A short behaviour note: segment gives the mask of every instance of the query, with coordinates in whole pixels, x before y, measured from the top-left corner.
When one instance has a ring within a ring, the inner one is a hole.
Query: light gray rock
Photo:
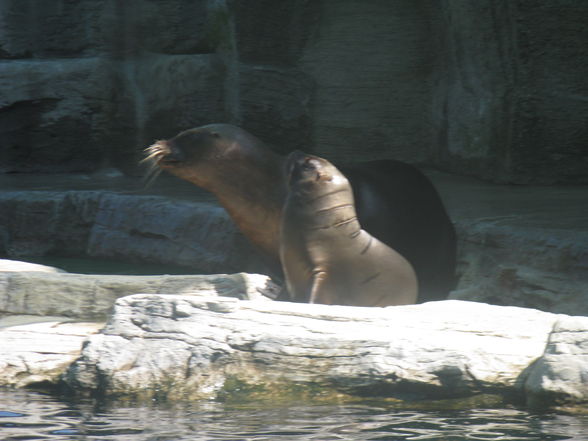
[[[86,253],[93,256],[150,261],[156,261],[192,267],[206,273],[228,271],[239,266],[238,262],[255,261],[255,257],[245,258],[247,244],[237,231],[224,209],[217,205],[206,203],[194,203],[179,201],[172,201],[158,197],[141,197],[109,194],[101,198],[94,221],[89,233]],[[241,266],[239,270],[248,271],[252,266]],[[255,253],[249,248],[250,255]]]
[[[64,271],[54,267],[26,262],[17,261],[4,259],[0,259],[0,272],[34,272],[55,273],[64,272]]]
[[[16,259],[26,256],[41,256],[55,254],[153,262],[185,266],[202,273],[227,273],[244,271],[254,273],[264,272],[266,268],[253,248],[237,230],[225,210],[215,204],[170,200],[163,197],[126,195],[103,191],[75,191],[63,192],[15,191],[1,193],[0,198],[0,253]]]
[[[560,402],[588,402],[588,317],[573,317],[563,316],[556,322],[549,339],[545,353],[530,369],[529,375],[525,383],[525,388],[530,404],[537,406]]]
[[[19,314],[63,316],[80,319],[105,319],[111,310],[116,299],[136,293],[166,293],[170,292],[187,295],[217,295],[248,299],[275,298],[279,291],[279,287],[272,283],[267,276],[242,273],[229,275],[153,276],[85,275],[80,274],[33,272],[0,272],[0,314]]]
[[[274,302],[264,303],[215,298],[148,295],[134,295],[117,300],[114,312],[102,334],[90,337],[80,357],[68,372],[67,381],[74,389],[112,394],[128,394],[146,397],[158,395],[174,398],[215,398],[231,392],[232,387],[269,393],[298,387],[333,392],[374,395],[392,395],[407,391],[430,397],[476,394],[482,392],[513,393],[521,392],[528,367],[542,357],[551,331],[559,316],[534,310],[457,301],[448,301],[408,306],[381,308],[359,308]],[[576,373],[567,377],[577,380],[579,364],[575,364]]]
[[[460,277],[458,289],[449,296],[454,299],[478,301],[501,305],[513,305],[572,315],[588,315],[588,233],[577,224],[565,229],[554,228],[554,224],[539,228],[531,223],[533,219],[539,217],[541,213],[520,213],[513,219],[501,216],[491,219],[480,218],[473,221],[458,222],[458,235],[460,239]]]
[[[58,317],[43,317],[8,317],[0,318],[0,386],[23,387],[39,384],[57,384],[63,373],[80,354],[83,343],[88,336],[97,332],[102,328],[103,323],[83,322],[72,322],[68,318]]]

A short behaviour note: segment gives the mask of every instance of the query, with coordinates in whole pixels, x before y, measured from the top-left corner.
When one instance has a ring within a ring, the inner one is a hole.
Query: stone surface
[[[99,115],[107,111],[108,105],[103,96],[104,85],[110,81],[109,68],[105,61],[94,57],[53,60],[35,59],[6,61],[0,59],[0,88],[3,92],[0,99],[0,131],[3,141],[0,150],[0,172],[63,172],[79,170],[95,170],[102,165],[102,142]]]
[[[323,0],[316,6],[318,22],[311,30],[300,60],[301,69],[309,74],[316,84],[311,108],[312,134],[311,142],[316,154],[346,161],[387,157],[415,162],[423,162],[433,141],[434,134],[431,130],[431,101],[433,88],[430,63],[433,58],[430,30],[435,9],[430,1],[370,2]]]
[[[157,138],[171,135],[190,126],[224,119],[224,68],[215,51],[217,45],[214,29],[216,7],[214,1],[197,3],[178,0],[167,1],[165,6],[153,1],[87,1],[24,2],[8,0],[0,5],[0,88],[4,91],[0,100],[0,133],[4,141],[0,152],[1,172],[38,172],[91,171],[110,165],[134,173],[140,150]]]
[[[458,248],[460,278],[457,291],[451,294],[452,299],[473,300],[502,305],[514,305],[573,315],[588,315],[588,212],[585,208],[585,201],[588,197],[588,187],[582,186],[522,186],[490,185],[473,179],[450,177],[440,175],[435,180],[455,224],[459,241]]]
[[[127,394],[144,397],[195,398],[218,398],[236,386],[239,390],[259,393],[297,388],[365,395],[401,396],[405,394],[414,397],[465,396],[483,392],[508,393],[521,392],[528,367],[542,356],[551,331],[559,316],[534,310],[456,301],[433,302],[421,305],[381,308],[362,308],[270,302],[264,303],[215,298],[147,295],[134,295],[117,300],[114,313],[101,335],[90,336],[79,360],[74,363],[66,379],[73,389],[112,394]]]
[[[50,2],[5,0],[0,6],[0,134],[5,141],[0,150],[1,172],[80,171],[114,167],[133,174],[140,150],[154,140],[206,122],[229,122],[244,126],[281,151],[303,148],[332,158],[349,159],[393,157],[504,182],[529,183],[587,183],[588,158],[585,150],[588,86],[588,33],[585,23],[588,16],[588,3],[569,0],[555,0],[538,5],[530,0],[461,2],[422,0],[360,2],[356,0],[278,1],[173,0],[81,1],[55,0]]]
[[[147,195],[136,180],[104,176],[55,178],[39,177],[29,180],[20,176],[0,179],[3,188],[19,190],[0,193],[0,256],[14,258],[30,256],[86,256],[181,265],[191,268],[190,272],[219,273],[250,272],[267,274],[267,270],[249,244],[236,230],[224,210],[193,186],[161,178],[149,190],[161,196]],[[440,192],[457,227],[460,283],[452,298],[526,307],[573,315],[588,315],[588,212],[584,209],[588,188],[583,186],[516,186],[494,185],[468,178],[428,172]],[[88,191],[62,191],[72,188],[86,188]],[[89,190],[105,187],[113,191]]]
[[[474,3],[445,1],[440,3],[442,20],[438,36],[438,64],[432,74],[438,78],[433,109],[437,140],[437,160],[449,169],[495,181],[520,183],[587,182],[585,170],[588,165],[588,157],[580,139],[586,136],[581,121],[588,118],[586,69],[588,32],[584,24],[588,15],[588,4],[562,0],[539,4],[528,0],[506,1],[483,0]]]
[[[0,386],[23,387],[38,385],[57,384],[63,374],[75,359],[79,357],[83,343],[88,336],[97,332],[103,327],[104,323],[82,322],[78,321],[74,322],[67,318],[59,317],[8,317],[0,318]]]
[[[47,316],[64,316],[87,320],[104,320],[111,311],[114,303],[118,298],[137,293],[170,293],[197,295],[217,295],[249,299],[276,298],[280,288],[272,283],[267,276],[243,273],[230,275],[154,276],[86,275],[81,274],[34,272],[4,272],[0,271],[0,315],[9,314]]]
[[[71,191],[67,192],[6,192],[0,195],[0,254],[13,258],[48,255],[100,257],[181,265],[192,268],[201,273],[240,272],[263,272],[265,268],[254,250],[237,230],[224,210],[216,204],[175,201],[153,196],[136,196],[97,191]]]
[[[63,272],[63,270],[50,266],[37,264],[26,262],[17,261],[5,259],[0,259],[0,272],[35,272],[54,273]]]
[[[525,388],[530,404],[540,406],[546,403],[569,402],[588,402],[588,317],[569,317],[565,316],[558,319],[550,336],[544,356],[532,366],[525,384]]]

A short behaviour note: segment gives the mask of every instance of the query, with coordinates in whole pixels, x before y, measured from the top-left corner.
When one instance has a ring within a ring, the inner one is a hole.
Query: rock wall
[[[215,38],[208,29],[215,12],[206,2],[168,1],[163,8],[159,2],[133,0],[122,2],[114,0],[72,2],[68,0],[37,2],[6,0],[0,6],[0,172],[56,172],[89,171],[106,166],[115,166],[126,171],[135,170],[139,151],[156,138],[173,135],[180,128],[224,119],[223,89],[225,68],[216,52]]]
[[[211,203],[173,200],[158,196],[140,196],[101,191],[48,192],[44,191],[13,191],[0,194],[0,255],[15,259],[29,259],[40,256],[83,256],[128,261],[181,265],[195,273],[209,273],[253,272],[270,275],[259,255],[236,229],[226,212],[220,207]],[[446,200],[456,223],[459,241],[459,285],[450,298],[511,306],[518,306],[571,315],[588,315],[588,234],[584,229],[586,216],[579,216],[579,210],[569,209],[585,199],[584,191],[573,195],[557,192],[543,198],[554,204],[559,201],[556,213],[565,215],[569,222],[545,223],[547,213],[539,213],[535,207],[512,216],[496,210],[482,211],[473,199],[489,193],[479,188],[468,194],[453,195],[462,205],[471,209],[476,216],[455,209],[456,199]],[[43,296],[48,288],[37,279],[26,279],[31,288],[37,284]],[[92,293],[97,283],[78,283],[78,290]],[[513,203],[529,203],[534,193],[526,192]],[[497,199],[482,199],[483,206],[493,206]],[[443,186],[444,193],[461,185],[461,180],[452,187]],[[14,277],[13,282],[22,286],[26,282]],[[0,278],[0,295],[2,286],[10,286]],[[27,288],[28,295],[33,296],[34,289]]]
[[[485,1],[475,2],[443,2],[443,24],[440,34],[438,65],[434,73],[440,83],[435,91],[434,118],[437,142],[433,147],[436,151],[436,162],[453,171],[468,170],[472,174],[491,180],[520,183],[588,182],[588,151],[585,147],[588,130],[584,122],[588,117],[588,30],[585,25],[588,14],[588,3],[565,0],[545,2],[523,0]]]
[[[585,148],[588,88],[588,3],[566,0],[537,3],[528,0],[463,2],[424,0],[383,1],[335,0],[273,2],[269,0],[231,1],[95,0],[38,2],[5,0],[0,7],[0,172],[87,171],[110,165],[134,173],[140,150],[157,138],[168,137],[183,129],[215,121],[238,123],[284,152],[297,148],[344,160],[392,157],[503,182],[530,183],[588,183],[588,154]]]
[[[77,256],[100,257],[120,260],[181,265],[203,274],[246,271],[268,273],[258,255],[247,241],[237,230],[225,211],[218,205],[169,200],[154,196],[136,197],[100,191],[41,192],[17,192],[0,193],[0,255],[15,258],[50,255],[55,256]]]

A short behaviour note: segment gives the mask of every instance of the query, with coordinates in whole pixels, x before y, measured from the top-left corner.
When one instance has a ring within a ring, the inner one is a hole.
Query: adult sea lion
[[[181,132],[171,139],[159,141],[146,149],[146,161],[151,162],[155,171],[165,170],[213,193],[243,233],[264,255],[274,275],[282,275],[279,254],[281,212],[287,195],[286,158],[275,153],[260,140],[241,128],[226,124],[212,124]],[[454,229],[437,192],[429,179],[413,166],[396,160],[378,160],[339,168],[349,180],[353,189],[357,214],[363,229],[398,252],[411,263],[417,275],[419,286],[419,302],[445,299],[455,283],[456,239]]]
[[[288,156],[287,163],[289,189],[283,211],[281,229],[280,257],[285,276],[287,289],[293,300],[314,303],[356,306],[384,306],[411,304],[417,301],[417,279],[411,264],[397,252],[361,228],[356,213],[352,189],[347,179],[338,169],[325,159],[295,151]]]

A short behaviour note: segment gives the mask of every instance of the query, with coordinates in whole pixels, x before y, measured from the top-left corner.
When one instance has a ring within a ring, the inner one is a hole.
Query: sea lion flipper
[[[324,287],[327,277],[327,272],[319,270],[313,272],[312,276],[310,294],[309,299],[309,303],[314,303],[329,304],[332,302],[329,302],[325,295],[325,291]]]

